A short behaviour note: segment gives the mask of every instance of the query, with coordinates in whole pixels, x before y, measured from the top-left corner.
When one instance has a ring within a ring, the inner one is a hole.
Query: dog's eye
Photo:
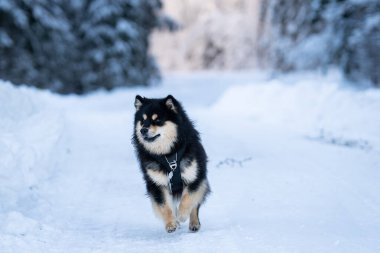
[[[153,122],[156,124],[161,124],[163,122],[161,120],[157,119]]]

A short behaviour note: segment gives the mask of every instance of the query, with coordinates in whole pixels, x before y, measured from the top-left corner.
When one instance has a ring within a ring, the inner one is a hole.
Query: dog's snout
[[[148,128],[144,128],[146,127],[142,128],[141,128],[140,132],[142,133],[140,134],[146,135],[148,132]]]

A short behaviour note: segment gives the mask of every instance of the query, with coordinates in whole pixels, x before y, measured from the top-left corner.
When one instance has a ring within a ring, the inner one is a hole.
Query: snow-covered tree
[[[341,69],[344,74],[351,79],[361,83],[366,80],[380,86],[380,4],[380,0],[216,0],[183,0],[179,1],[163,0],[166,12],[175,17],[181,25],[180,30],[174,34],[170,33],[155,32],[153,36],[153,51],[164,70],[182,70],[215,69],[221,70],[262,68],[277,71],[287,72],[301,70],[319,70],[325,72],[332,66]]]
[[[16,1],[0,1],[0,77],[4,79],[9,79],[17,83],[29,82],[38,86],[42,87],[52,80],[52,75],[54,75],[56,64],[62,56],[61,51],[66,49],[62,42],[53,46],[55,40],[60,41],[65,39],[64,34],[70,31],[69,23],[65,21],[65,16],[56,4],[49,5],[49,0],[44,0],[26,1],[18,0]]]
[[[158,70],[154,61],[148,53],[148,38],[153,28],[159,24],[159,16],[158,11],[161,7],[161,0],[32,0],[9,0],[0,2],[0,78],[8,79],[18,84],[27,83],[42,88],[47,88],[60,93],[76,93],[80,94],[100,88],[111,89],[116,87],[132,85],[147,85],[159,77]]]
[[[262,66],[275,68],[284,71],[290,71],[306,69],[320,69],[325,70],[330,66],[338,66],[351,80],[367,80],[380,87],[380,73],[379,69],[380,61],[380,2],[376,0],[314,0],[310,1],[288,0],[263,0],[262,9],[259,53]]]
[[[233,70],[253,68],[256,64],[256,53],[255,49],[256,41],[256,27],[260,0],[183,0],[179,1],[171,0],[163,0],[166,12],[177,20],[180,25],[179,29],[176,33],[158,31],[154,33],[153,37],[152,52],[156,55],[161,68],[165,70],[198,70],[202,69]]]

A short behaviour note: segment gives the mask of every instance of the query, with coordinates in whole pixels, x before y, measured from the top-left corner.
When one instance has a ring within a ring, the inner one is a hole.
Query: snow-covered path
[[[46,96],[47,102],[63,111],[65,128],[59,164],[50,178],[39,185],[36,205],[27,212],[8,213],[5,231],[0,230],[0,253],[43,252],[211,252],[380,252],[380,155],[378,118],[380,95],[377,91],[365,94],[335,91],[294,86],[279,88],[274,84],[246,75],[217,76],[202,74],[197,76],[187,75],[171,75],[162,87],[150,90],[138,89],[117,91],[110,94],[100,93],[83,98]],[[213,192],[200,213],[202,228],[198,233],[188,233],[187,224],[173,234],[167,234],[160,221],[155,218],[145,194],[143,182],[131,144],[134,95],[139,94],[149,97],[164,96],[170,93],[175,95],[184,105],[200,132],[209,157],[209,177]],[[322,104],[315,104],[323,114],[315,116],[308,106],[294,110],[305,103],[293,90],[300,90],[306,98],[316,91],[325,92],[322,103],[345,104],[347,99],[354,101],[361,100],[358,96],[366,96],[356,113],[354,104],[350,108],[352,122],[345,116],[335,121],[351,123],[341,126],[334,121],[336,107],[325,111]],[[357,127],[355,119],[366,112],[367,125]],[[269,99],[279,109],[273,109],[260,99]],[[233,86],[237,84],[253,83],[247,86]],[[259,86],[264,81],[270,88]],[[283,108],[292,103],[295,107]],[[287,114],[278,116],[274,112]]]

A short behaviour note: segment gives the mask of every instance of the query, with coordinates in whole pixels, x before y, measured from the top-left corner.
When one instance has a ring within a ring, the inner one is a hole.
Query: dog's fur
[[[170,95],[162,99],[152,99],[144,98],[138,95],[135,99],[135,105],[136,111],[134,124],[135,128],[133,137],[133,141],[143,174],[146,185],[147,192],[152,202],[153,208],[157,215],[163,219],[167,233],[175,231],[180,222],[184,222],[190,217],[189,228],[192,231],[198,231],[200,227],[199,216],[199,209],[201,205],[210,191],[209,184],[206,176],[207,172],[206,166],[207,158],[205,151],[200,141],[199,133],[195,129],[188,117],[182,106],[174,97]],[[180,149],[184,149],[184,153],[179,163],[179,167],[183,184],[183,191],[171,193],[168,186],[168,169],[158,162],[158,157],[173,154]]]

